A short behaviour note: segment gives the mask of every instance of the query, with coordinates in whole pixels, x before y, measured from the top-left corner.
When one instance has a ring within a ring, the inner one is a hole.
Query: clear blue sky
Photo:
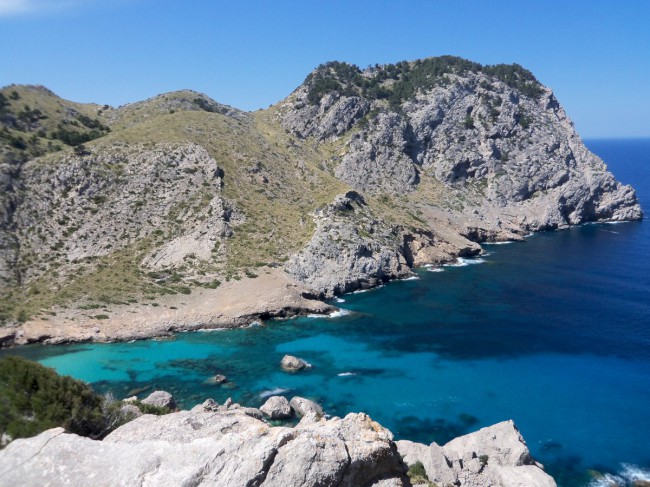
[[[518,62],[529,69],[545,84],[552,87],[583,137],[650,136],[650,0],[500,0],[411,0],[402,2],[383,0],[220,1],[216,0],[0,0],[0,85],[27,83],[46,85],[62,97],[78,101],[117,105],[140,100],[162,92],[188,88],[206,93],[218,101],[249,110],[265,107],[287,96],[316,65],[329,60],[341,60],[364,66],[446,54],[457,55],[485,64]]]

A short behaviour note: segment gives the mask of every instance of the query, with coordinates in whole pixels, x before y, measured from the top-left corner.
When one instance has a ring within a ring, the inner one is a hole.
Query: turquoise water
[[[336,318],[306,318],[270,322],[249,329],[179,334],[175,340],[48,347],[27,347],[14,351],[93,384],[96,389],[122,397],[161,388],[172,392],[186,408],[211,397],[220,402],[229,397],[248,405],[260,405],[269,394],[282,392],[315,398],[332,416],[363,410],[404,439],[443,443],[455,436],[510,418],[515,420],[533,452],[563,487],[589,485],[588,468],[612,473],[650,470],[650,235],[647,221],[612,225],[587,225],[565,231],[537,234],[524,243],[486,246],[487,256],[436,272],[418,271],[419,279],[397,282],[372,291],[347,295],[339,305],[350,313]],[[635,184],[646,212],[650,207],[650,140],[633,141],[591,141],[587,145],[606,160],[618,178]],[[281,372],[277,363],[286,352],[297,355],[313,364],[313,368],[295,375]],[[220,387],[206,382],[215,373],[227,374],[231,382]]]

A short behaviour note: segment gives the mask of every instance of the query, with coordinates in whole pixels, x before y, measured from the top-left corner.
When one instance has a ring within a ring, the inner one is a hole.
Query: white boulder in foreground
[[[429,446],[404,440],[396,441],[397,447],[407,464],[412,465],[419,461],[423,464],[429,480],[440,485],[455,485],[471,487],[493,486],[506,487],[556,487],[556,483],[532,458],[523,438],[511,420],[484,428],[476,432],[453,439],[443,446],[433,443]]]
[[[344,418],[318,419],[311,414],[295,427],[274,427],[250,414],[253,409],[232,404],[212,411],[202,407],[161,416],[144,415],[120,427],[101,442],[65,433],[62,428],[51,429],[33,438],[16,440],[0,452],[1,485],[40,486],[75,486],[79,485],[176,487],[182,485],[232,487],[238,486],[405,487],[411,485],[405,474],[407,469],[390,432],[364,414],[349,414]],[[532,462],[522,441],[510,434],[498,435],[490,441],[488,428],[453,441],[446,454],[460,486],[555,486],[553,480],[534,464],[517,465],[518,459]],[[488,465],[481,469],[457,468],[459,458],[465,459],[469,466],[483,450],[489,455]],[[423,464],[429,447],[408,442],[422,457]],[[503,423],[492,428],[510,428],[515,431],[513,423]],[[526,453],[523,457],[517,454],[522,444]]]

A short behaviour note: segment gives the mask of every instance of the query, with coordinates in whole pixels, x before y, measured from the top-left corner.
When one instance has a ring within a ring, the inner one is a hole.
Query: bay
[[[259,406],[269,394],[301,395],[318,400],[332,416],[362,410],[394,432],[397,438],[443,443],[451,438],[506,419],[514,419],[536,457],[563,487],[598,485],[590,470],[622,476],[622,480],[650,477],[650,416],[647,411],[650,403],[650,228],[646,220],[619,224],[589,224],[563,231],[534,234],[523,243],[484,246],[488,253],[476,260],[463,260],[438,272],[419,269],[418,279],[396,282],[371,291],[347,295],[336,304],[348,312],[334,318],[305,318],[270,322],[246,329],[179,334],[175,340],[27,347],[2,352],[20,354],[90,383],[98,390],[120,397],[160,389],[171,391],[183,407],[190,407],[210,396],[221,403],[228,397],[248,405]],[[587,146],[606,161],[617,178],[636,187],[643,208],[650,212],[650,140],[587,140]],[[278,365],[285,352],[300,356],[314,367],[296,375],[281,372]],[[229,384],[217,386],[207,380],[218,372],[230,378]]]

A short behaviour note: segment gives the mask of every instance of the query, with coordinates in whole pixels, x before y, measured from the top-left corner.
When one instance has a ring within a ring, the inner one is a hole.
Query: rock
[[[225,375],[217,374],[212,378],[215,384],[221,384],[227,382],[228,379],[227,378]]]
[[[152,405],[158,407],[167,408],[172,410],[176,408],[176,404],[171,394],[165,391],[154,391],[146,398],[141,401],[144,404]]]
[[[407,464],[411,465],[419,461],[423,464],[429,480],[440,485],[458,485],[462,487],[480,487],[488,484],[497,487],[556,487],[555,481],[533,460],[523,439],[512,421],[506,421],[454,439],[441,447],[435,443],[428,446],[407,441],[397,441],[397,448]]]
[[[328,298],[360,288],[369,288],[391,279],[410,276],[412,272],[402,251],[403,239],[400,230],[376,219],[367,206],[362,196],[355,192],[349,192],[337,196],[332,203],[313,213],[316,229],[312,238],[305,248],[293,256],[285,266],[286,272],[296,279],[309,285],[320,296]]]
[[[526,444],[514,423],[510,420],[485,428],[473,433],[459,437],[445,444],[443,448],[446,456],[451,459],[460,459],[467,452],[474,452],[478,456],[487,455],[489,465],[495,465],[516,466],[532,464],[532,459]]]
[[[273,427],[236,409],[222,411],[194,413],[183,411],[161,416],[144,415],[120,427],[100,442],[65,433],[61,427],[49,430],[33,438],[16,440],[0,452],[0,470],[3,474],[3,484],[24,486],[100,484],[106,486],[133,485],[155,485],[160,487],[186,485],[231,487],[249,485],[282,486],[318,485],[323,487],[367,485],[397,487],[410,485],[404,475],[405,468],[393,443],[389,432],[363,414],[350,414],[342,419],[322,420],[295,428]]]
[[[289,372],[295,372],[307,368],[311,367],[311,365],[301,359],[294,356],[289,355],[285,355],[282,359],[280,364],[282,369]]]
[[[303,417],[310,413],[312,413],[319,418],[323,416],[324,414],[323,410],[320,405],[308,399],[297,396],[291,399],[290,404],[291,407],[299,417]]]
[[[142,416],[142,411],[136,406],[132,404],[126,404],[120,407],[120,417],[128,421],[138,417]]]
[[[133,395],[135,396],[128,397],[122,400],[123,403],[130,403],[135,402],[138,400],[137,396]]]
[[[268,398],[266,402],[260,407],[260,411],[271,419],[286,419],[292,417],[292,410],[288,400],[282,396],[273,396]]]

